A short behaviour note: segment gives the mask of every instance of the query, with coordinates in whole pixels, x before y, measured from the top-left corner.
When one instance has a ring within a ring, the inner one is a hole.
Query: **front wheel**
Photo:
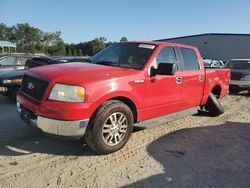
[[[208,98],[207,103],[205,105],[205,109],[213,116],[218,116],[224,113],[224,109],[219,101],[213,93],[210,93],[209,97]]]
[[[122,148],[126,144],[129,139],[133,129],[133,122],[134,120],[133,115],[130,109],[127,105],[122,102],[115,100],[111,100],[106,102],[98,108],[93,117],[90,121],[90,123],[87,128],[85,136],[85,140],[89,147],[97,153],[100,154],[106,154],[114,152]]]

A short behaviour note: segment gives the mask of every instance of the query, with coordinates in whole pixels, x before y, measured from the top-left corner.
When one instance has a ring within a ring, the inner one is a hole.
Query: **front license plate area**
[[[30,120],[32,116],[32,113],[26,109],[24,108],[22,108],[21,113],[21,119],[28,124],[30,124]]]

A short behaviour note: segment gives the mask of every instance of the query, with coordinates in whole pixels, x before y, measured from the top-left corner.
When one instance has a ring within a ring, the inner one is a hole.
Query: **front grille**
[[[48,85],[48,81],[46,81],[35,78],[25,75],[24,76],[22,85],[22,89],[24,92],[25,93],[32,97],[36,99],[41,100],[45,92]]]
[[[243,78],[245,76],[244,73],[231,72],[231,80],[241,80],[241,78]]]

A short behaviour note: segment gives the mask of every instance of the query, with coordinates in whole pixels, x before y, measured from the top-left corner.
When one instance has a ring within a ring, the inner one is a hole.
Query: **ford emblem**
[[[29,90],[33,90],[35,88],[33,83],[29,82],[28,84],[28,88]]]

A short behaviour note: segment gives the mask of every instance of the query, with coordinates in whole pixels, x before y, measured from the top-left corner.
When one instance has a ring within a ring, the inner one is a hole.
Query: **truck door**
[[[195,51],[193,49],[189,48],[178,48],[181,59],[182,69],[181,77],[179,79],[182,85],[181,100],[182,105],[186,108],[195,107],[193,106],[198,106],[201,102],[203,94],[205,76],[204,67],[201,67],[197,56]]]
[[[150,68],[153,65],[156,69],[159,63],[178,63],[177,58],[174,47],[167,46],[169,47],[163,47],[156,56],[152,62],[152,63],[148,71],[148,76],[146,76],[145,82],[146,86],[145,101],[145,110],[143,114],[144,119],[148,119],[169,113],[173,112],[178,110],[180,106],[179,107],[181,88],[181,84],[176,84],[176,77],[180,75],[181,72],[178,69],[174,75],[158,75],[151,77],[150,75]]]

